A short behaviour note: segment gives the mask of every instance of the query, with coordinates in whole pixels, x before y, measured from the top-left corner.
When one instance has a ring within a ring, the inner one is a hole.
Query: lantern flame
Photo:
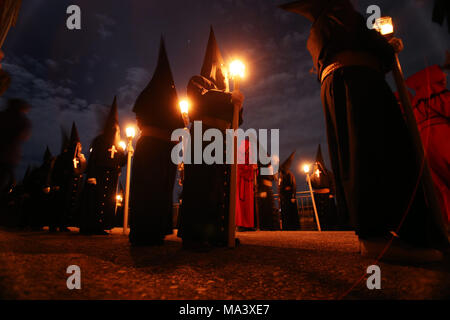
[[[232,77],[238,77],[243,78],[245,75],[245,65],[239,60],[235,60],[231,62],[229,70]]]
[[[185,115],[187,115],[189,110],[189,101],[186,99],[179,101],[179,106],[182,114]]]
[[[132,138],[131,139],[135,137],[136,131],[134,127],[127,127],[126,130],[126,135],[128,138]]]
[[[124,152],[126,148],[126,143],[124,141],[120,141],[119,144],[120,147]]]
[[[308,164],[304,164],[303,166],[303,170],[307,175],[310,171],[310,166]]]
[[[393,24],[392,19],[391,17],[382,17],[375,20],[374,29],[376,29],[382,35],[389,35],[393,33],[394,32],[394,28]]]

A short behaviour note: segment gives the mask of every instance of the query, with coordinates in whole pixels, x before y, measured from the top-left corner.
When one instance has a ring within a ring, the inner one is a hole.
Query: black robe
[[[279,212],[275,205],[274,201],[273,190],[273,186],[272,188],[274,178],[273,175],[263,175],[259,174],[257,177],[257,194],[256,196],[258,209],[259,221],[259,226],[260,230],[280,230],[280,221]]]
[[[141,135],[137,143],[133,161],[132,174],[130,197],[130,233],[129,238],[131,243],[135,245],[149,245],[161,243],[165,236],[173,232],[172,196],[177,167],[171,160],[171,151],[175,144],[170,141],[170,135],[168,132],[166,138]]]
[[[118,148],[112,159],[110,150],[112,146],[106,140],[104,135],[99,135],[93,142],[91,146],[91,153],[89,157],[86,173],[86,179],[83,192],[83,196],[81,208],[80,232],[85,233],[100,233],[105,230],[109,230],[115,226],[116,204],[116,195],[119,175],[122,167],[126,164],[127,158],[127,154]],[[87,183],[90,178],[96,178],[96,184]]]
[[[394,231],[401,225],[399,233],[401,239],[417,246],[430,247],[448,246],[448,242],[442,228],[427,205],[422,184],[415,190],[420,169],[416,163],[415,148],[396,100],[384,77],[383,71],[389,71],[395,58],[393,50],[384,38],[374,30],[368,29],[364,18],[351,7],[349,0],[331,1],[316,19],[311,29],[307,45],[319,74],[332,62],[335,55],[344,51],[355,53],[360,52],[371,55],[380,63],[380,72],[368,66],[344,66],[334,71],[322,81],[321,94],[326,122],[329,150],[332,166],[336,181],[337,195],[343,195],[352,221],[360,238],[382,237],[389,236],[389,231]],[[394,172],[395,180],[391,179]]]
[[[78,156],[76,158],[78,162],[77,164],[77,168],[74,167],[74,153],[71,149],[67,151],[64,151],[56,157],[51,174],[51,211],[49,221],[49,226],[52,228],[60,227],[61,228],[65,228],[69,226],[77,226],[79,219],[78,213],[80,202],[80,197],[82,189],[82,182],[83,174],[86,169],[86,160]]]
[[[185,164],[184,181],[179,217],[179,229],[178,236],[185,241],[208,242],[209,244],[222,246],[227,244],[229,205],[229,187],[230,165],[224,164]],[[220,128],[211,124],[211,120],[230,125],[232,121],[234,107],[231,100],[231,93],[219,90],[213,82],[201,76],[194,76],[189,82],[187,90],[189,98],[194,107],[190,115],[191,121],[200,121],[206,118],[210,121],[203,121],[202,126],[203,132],[212,127],[222,130],[225,139],[225,127]],[[193,159],[193,152],[194,130],[191,126],[191,153]],[[209,142],[203,142],[202,151]],[[223,148],[225,161],[225,142]]]
[[[282,230],[299,230],[300,226],[296,196],[296,184],[295,177],[290,171],[281,172],[280,195],[280,201],[282,224]]]

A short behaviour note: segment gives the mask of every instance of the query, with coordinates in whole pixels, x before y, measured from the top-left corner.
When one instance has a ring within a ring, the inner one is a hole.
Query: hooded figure
[[[82,185],[83,174],[86,169],[86,160],[82,151],[82,147],[75,122],[73,123],[69,141],[65,145],[65,134],[62,135],[63,143],[63,149],[60,155],[56,158],[53,169],[51,173],[51,184],[53,203],[52,214],[49,222],[50,226],[50,231],[55,231],[58,226],[60,231],[68,231],[67,226],[74,226],[78,224],[79,201]]]
[[[52,199],[51,190],[51,175],[55,161],[55,157],[53,157],[47,145],[43,158],[43,161],[40,167],[36,170],[35,177],[36,182],[35,187],[31,195],[32,199],[33,197],[34,208],[31,219],[31,226],[35,229],[41,229],[43,226],[48,224],[48,220],[51,209],[51,203]]]
[[[236,209],[236,226],[247,228],[256,228],[254,206],[255,205],[254,200],[255,174],[257,165],[250,162],[253,157],[249,139],[241,141],[238,150],[238,160],[240,156],[245,161],[242,164],[238,163],[237,168],[237,186]]]
[[[290,155],[282,164],[280,167],[280,175],[279,190],[280,202],[282,225],[282,230],[300,230],[300,225],[297,203],[296,198],[296,180],[294,175],[290,170],[295,154],[295,151],[290,154]]]
[[[433,248],[448,248],[448,242],[442,223],[438,221],[436,211],[429,208],[421,185],[415,190],[421,167],[410,159],[417,159],[414,144],[394,95],[385,80],[385,73],[391,69],[394,61],[394,48],[377,31],[367,28],[365,18],[354,9],[349,0],[301,0],[281,6],[283,9],[300,14],[310,20],[312,24],[307,46],[318,74],[318,79],[321,83],[321,94],[327,129],[329,152],[336,183],[337,195],[344,195],[344,200],[354,226],[363,246],[363,255],[377,256],[391,236],[390,231],[395,230],[399,237],[384,257],[396,259],[423,259],[423,250],[418,247]],[[438,251],[425,249],[433,259],[442,257]],[[385,183],[390,180],[393,166],[395,169],[396,183]],[[403,249],[409,245],[416,246],[415,255],[411,255],[412,251]],[[379,191],[383,190],[383,200],[374,200]],[[402,220],[407,211],[406,220]],[[408,205],[412,198],[412,206]]]
[[[172,213],[173,191],[177,167],[171,160],[171,151],[175,144],[171,139],[171,134],[173,130],[184,127],[178,104],[177,94],[163,39],[161,38],[158,61],[152,79],[136,100],[133,111],[135,112],[138,125],[141,131],[141,135],[137,141],[132,171],[130,198],[130,232],[129,239],[132,245],[138,246],[145,245],[157,245],[163,243],[165,236],[173,232],[173,217]]]
[[[322,229],[329,230],[336,228],[338,223],[337,218],[337,210],[334,198],[334,191],[333,178],[332,174],[325,166],[320,144],[319,144],[313,169],[310,177],[312,186],[314,193],[314,197]]]
[[[415,91],[415,95],[412,100],[412,104],[415,116],[429,163],[434,183],[439,196],[440,204],[444,219],[448,223],[450,220],[450,138],[450,101],[450,93],[447,89],[446,75],[439,66],[435,65],[422,70],[407,79],[406,83],[408,87]]]
[[[229,184],[230,166],[225,164],[189,164],[185,163],[184,182],[179,218],[179,229],[178,236],[183,239],[183,246],[189,249],[204,248],[210,246],[223,246],[227,244],[229,204]],[[214,128],[222,131],[225,142],[225,130],[230,127],[233,116],[234,103],[242,106],[243,96],[235,92],[229,92],[228,78],[224,63],[213,32],[211,28],[205,56],[200,75],[193,76],[190,80],[187,87],[187,93],[192,105],[192,110],[189,115],[191,121],[202,121],[202,137],[204,131],[210,128]],[[196,140],[194,126],[191,126],[191,142]],[[202,149],[209,143],[203,143]],[[193,143],[190,147],[193,155]],[[243,119],[240,115],[240,124]],[[222,147],[224,153],[226,148]]]
[[[116,97],[115,97],[101,134],[94,139],[91,145],[91,150],[86,171],[86,178],[81,215],[80,228],[80,232],[87,234],[108,234],[104,231],[114,227],[117,183],[122,168],[126,163],[126,152],[119,147],[120,139],[120,130],[118,122],[117,106]]]

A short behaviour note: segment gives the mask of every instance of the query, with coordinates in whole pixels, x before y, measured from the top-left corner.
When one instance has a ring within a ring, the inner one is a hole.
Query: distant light
[[[392,19],[391,17],[381,17],[375,20],[374,29],[375,29],[383,35],[388,35],[393,33],[394,31],[394,29]]]
[[[136,133],[136,131],[134,127],[127,127],[126,130],[126,136],[129,138],[134,138]]]
[[[229,70],[232,77],[234,77],[238,76],[242,79],[245,75],[245,65],[239,60],[235,60],[231,62]]]
[[[303,166],[303,170],[306,174],[310,172],[310,165],[306,164],[304,165]]]
[[[184,99],[179,102],[179,106],[182,114],[185,115],[187,115],[189,110],[189,101],[186,99]]]

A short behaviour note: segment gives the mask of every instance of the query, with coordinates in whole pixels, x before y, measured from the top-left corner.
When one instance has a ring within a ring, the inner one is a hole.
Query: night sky
[[[177,1],[111,0],[23,0],[17,26],[11,29],[3,48],[5,59],[1,65],[12,74],[12,86],[1,100],[3,106],[5,98],[19,97],[28,101],[33,108],[29,115],[33,125],[32,137],[23,147],[23,159],[17,170],[17,178],[21,179],[27,164],[39,165],[47,144],[54,155],[59,153],[61,141],[60,124],[69,132],[72,121],[76,121],[83,145],[84,154],[88,155],[89,145],[100,129],[100,120],[115,96],[118,95],[119,115],[122,131],[128,123],[134,123],[134,115],[131,110],[135,100],[152,76],[156,64],[160,36],[164,36],[179,98],[184,97],[189,78],[200,72],[209,33],[209,26],[213,25],[218,43],[225,59],[240,57],[247,64],[247,76],[241,87],[245,96],[243,128],[280,128],[280,151],[282,160],[293,151],[297,151],[294,170],[297,174],[298,191],[305,190],[304,179],[297,169],[300,163],[314,159],[317,145],[321,144],[328,164],[328,156],[323,113],[320,98],[320,86],[315,76],[309,72],[312,62],[306,46],[310,23],[302,17],[278,9],[276,5],[290,1],[248,0],[181,0]],[[450,39],[447,29],[431,22],[432,1],[420,0],[380,1],[352,1],[364,16],[368,5],[376,4],[381,7],[382,15],[393,16],[397,35],[404,40],[405,49],[400,56],[405,75],[409,76],[429,65],[443,63],[445,50],[450,50]],[[66,8],[73,3],[80,6],[82,14],[82,30],[70,31],[66,28]]]

